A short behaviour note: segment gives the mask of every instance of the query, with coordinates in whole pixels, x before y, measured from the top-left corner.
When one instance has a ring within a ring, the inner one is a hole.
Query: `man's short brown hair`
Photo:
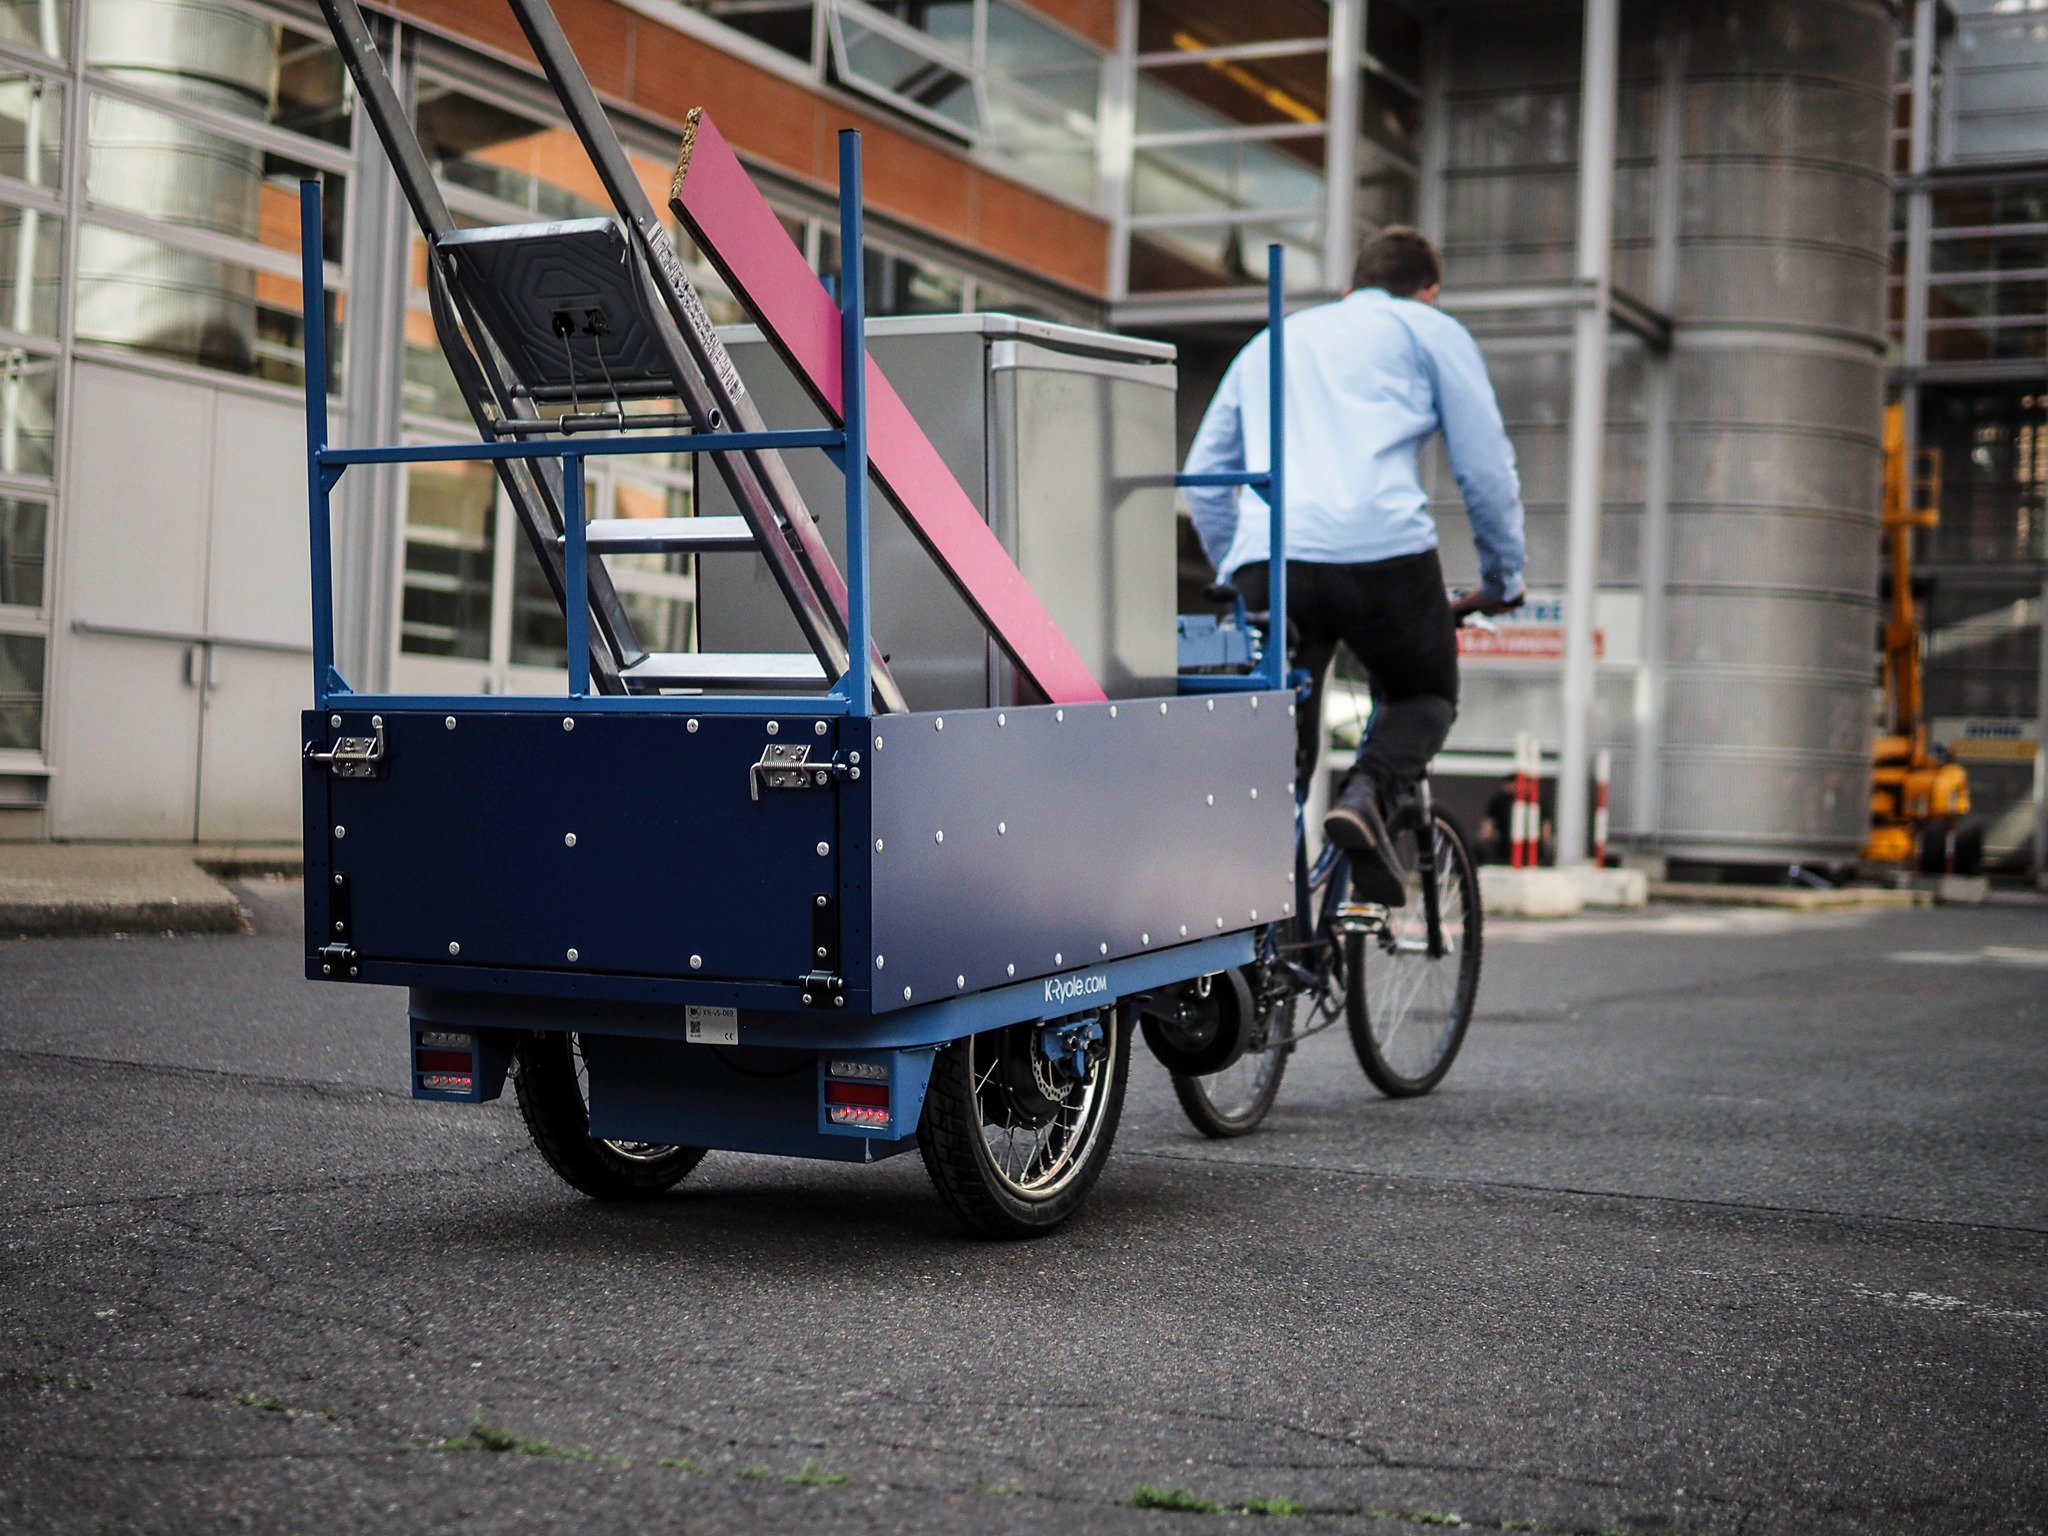
[[[1381,288],[1394,297],[1409,298],[1441,282],[1441,262],[1437,249],[1427,236],[1414,227],[1397,225],[1384,228],[1367,242],[1358,255],[1353,277],[1353,288]]]

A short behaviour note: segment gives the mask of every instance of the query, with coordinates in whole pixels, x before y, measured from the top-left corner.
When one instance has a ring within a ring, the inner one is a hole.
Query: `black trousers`
[[[1340,642],[1362,663],[1372,683],[1374,712],[1355,764],[1389,797],[1417,781],[1446,738],[1456,715],[1459,686],[1455,632],[1437,553],[1433,551],[1371,563],[1337,564],[1287,562],[1287,613],[1294,629],[1292,661],[1313,678],[1310,698],[1297,715],[1297,784],[1308,783],[1321,747],[1321,704],[1326,677]],[[1251,611],[1265,610],[1269,603],[1269,574],[1265,561],[1239,567],[1232,580]]]

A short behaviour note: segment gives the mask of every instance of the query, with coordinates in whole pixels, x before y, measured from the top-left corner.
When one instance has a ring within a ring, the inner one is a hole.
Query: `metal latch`
[[[317,952],[321,962],[323,975],[356,977],[359,973],[359,956],[352,946],[341,943],[322,945]]]
[[[337,738],[332,747],[324,751],[316,750],[311,742],[306,745],[304,756],[309,763],[326,763],[335,777],[354,779],[369,779],[381,776],[380,765],[385,757],[386,743],[382,717],[372,718],[373,736],[342,736]]]
[[[759,802],[763,788],[774,790],[819,790],[829,787],[835,778],[844,777],[857,781],[861,775],[858,753],[812,760],[810,744],[770,742],[764,749],[762,756],[750,769],[750,799]]]

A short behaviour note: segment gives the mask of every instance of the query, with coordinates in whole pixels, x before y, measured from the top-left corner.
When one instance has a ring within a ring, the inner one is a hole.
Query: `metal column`
[[[1650,356],[1643,521],[1639,549],[1641,594],[1640,653],[1635,698],[1635,746],[1629,831],[1639,849],[1658,845],[1663,829],[1665,674],[1674,392],[1674,359],[1669,349]],[[1655,193],[1650,304],[1661,315],[1673,316],[1677,304],[1687,32],[1678,9],[1667,5],[1661,14]]]
[[[1361,67],[1364,50],[1365,0],[1332,0],[1329,7],[1327,53],[1328,110],[1325,127],[1325,202],[1324,287],[1339,294],[1347,290],[1356,257],[1356,213],[1357,153],[1360,134]]]
[[[1579,164],[1579,199],[1575,275],[1581,294],[1575,321],[1569,463],[1567,568],[1564,603],[1565,639],[1562,736],[1557,797],[1557,861],[1564,865],[1588,858],[1590,733],[1594,688],[1593,651],[1594,607],[1598,584],[1607,380],[1607,339],[1618,57],[1619,0],[1585,0]]]

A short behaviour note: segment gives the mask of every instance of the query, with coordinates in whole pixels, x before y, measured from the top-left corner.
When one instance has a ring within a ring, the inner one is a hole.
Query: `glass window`
[[[63,246],[63,221],[52,214],[0,205],[0,328],[28,334],[55,336],[58,330]]]
[[[403,652],[483,660],[489,656],[492,578],[498,484],[494,468],[485,462],[416,464],[408,467],[406,549],[400,643]]]
[[[52,473],[55,426],[57,361],[16,347],[0,348],[0,473],[45,477]]]
[[[5,0],[0,5],[0,39],[20,47],[36,50],[55,58],[62,58],[68,51],[70,30],[71,10],[68,0]]]
[[[436,80],[422,81],[416,120],[420,141],[438,176],[449,186],[475,192],[539,219],[571,218],[610,211],[601,186],[579,142],[569,130],[506,109]]]
[[[42,635],[0,633],[0,750],[37,751],[42,746],[43,680],[46,641]]]
[[[1239,287],[1264,285],[1267,274],[1267,245],[1276,240],[1282,243],[1286,285],[1291,289],[1320,286],[1323,264],[1319,225],[1311,219],[1273,225],[1253,222],[1143,229],[1132,232],[1129,285],[1133,292],[1156,292],[1224,286]]]
[[[812,55],[814,7],[810,0],[679,0],[685,8],[703,14],[795,58],[809,61]]]
[[[0,606],[39,608],[43,605],[43,579],[48,508],[41,502],[10,497],[0,499]]]
[[[162,112],[113,97],[95,96],[90,103],[87,196],[90,202],[174,224],[264,245],[296,262],[299,254],[298,191],[301,178],[321,174],[305,163],[243,143]],[[328,172],[323,179],[323,252],[329,261],[342,259],[346,192],[345,177]]]
[[[149,237],[89,224],[80,231],[75,325],[78,339],[134,348],[206,367],[292,385],[303,384],[304,336],[302,289],[298,279],[190,251]],[[344,306],[341,294],[328,292],[329,388],[339,388]]]
[[[36,75],[10,71],[0,73],[0,174],[39,186],[60,187],[62,175],[61,149],[64,114],[64,86]]]
[[[924,24],[916,26],[887,14],[891,7],[869,8],[841,0],[831,14],[832,65],[839,79],[881,97],[921,119],[977,140],[983,133],[980,108],[971,74],[972,5],[955,0],[924,6],[900,0],[894,8]]]
[[[562,609],[553,594],[529,541],[515,529],[513,533],[514,585],[512,599],[510,659],[513,665],[561,669],[567,666],[566,627]]]

